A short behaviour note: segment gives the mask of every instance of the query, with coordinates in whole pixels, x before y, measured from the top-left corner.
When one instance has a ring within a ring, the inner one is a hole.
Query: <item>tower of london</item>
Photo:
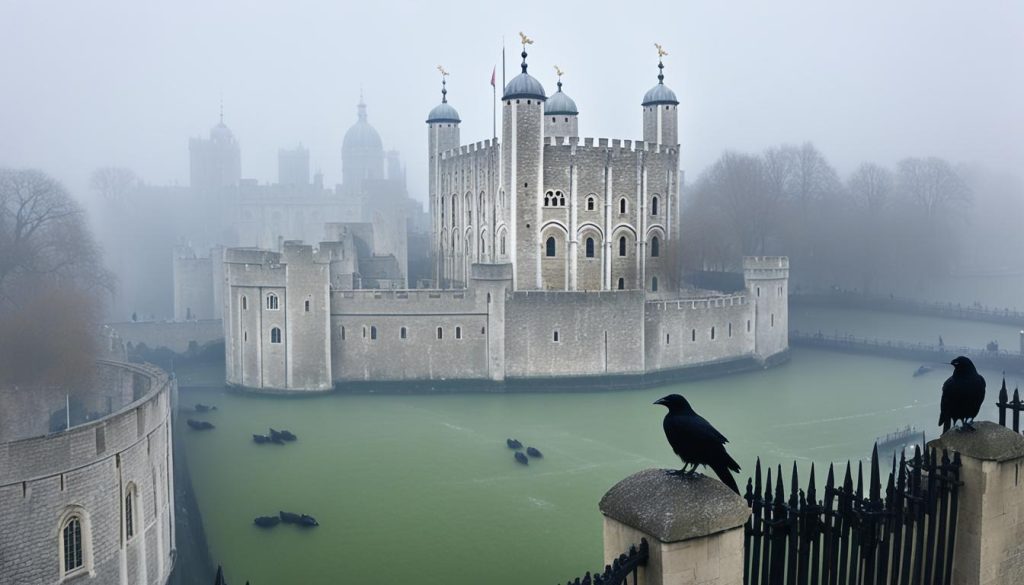
[[[744,259],[742,285],[730,291],[699,290],[683,285],[678,255],[681,173],[679,166],[678,99],[666,83],[660,49],[657,81],[640,100],[641,139],[580,138],[578,132],[579,109],[559,80],[551,96],[530,72],[524,43],[521,71],[505,85],[501,99],[501,138],[461,144],[459,113],[450,101],[443,73],[440,102],[427,115],[432,274],[430,288],[365,288],[354,275],[364,272],[350,225],[327,225],[319,245],[287,240],[277,251],[230,247],[223,252],[221,311],[224,316],[227,384],[260,391],[308,392],[367,382],[562,385],[602,383],[613,386],[757,366],[783,359],[788,350],[788,258],[754,257]],[[368,169],[361,180],[372,181],[381,163],[353,150],[345,168]]]

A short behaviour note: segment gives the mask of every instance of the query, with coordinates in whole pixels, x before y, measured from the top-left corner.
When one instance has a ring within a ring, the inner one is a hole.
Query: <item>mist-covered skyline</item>
[[[556,90],[553,64],[565,69],[564,89],[579,105],[581,137],[640,137],[640,96],[657,81],[655,41],[667,48],[665,81],[680,98],[681,167],[693,178],[726,150],[756,151],[781,143],[813,141],[844,175],[865,159],[889,166],[904,156],[937,156],[1016,172],[1024,160],[1024,82],[1020,80],[1024,7],[1014,4],[965,5],[950,2],[868,3],[840,6],[801,2],[696,4],[546,3],[438,5],[403,1],[367,4],[190,2],[156,5],[123,2],[6,4],[0,13],[0,72],[11,90],[0,94],[0,166],[37,167],[64,181],[76,196],[85,198],[89,172],[104,164],[129,167],[150,184],[188,184],[188,138],[208,135],[223,99],[225,121],[242,145],[242,177],[276,181],[278,148],[309,147],[313,170],[322,169],[328,186],[341,181],[340,145],[345,131],[354,121],[361,89],[386,148],[399,150],[407,169],[410,194],[423,202],[426,195],[426,112],[440,100],[438,63],[450,70],[448,99],[461,113],[463,143],[492,136],[491,70],[496,65],[500,99],[502,37],[506,46],[508,78],[519,71],[519,29],[531,36],[529,68],[550,94]]]

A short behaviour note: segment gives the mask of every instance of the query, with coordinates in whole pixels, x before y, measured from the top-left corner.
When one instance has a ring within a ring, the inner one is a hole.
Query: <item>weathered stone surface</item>
[[[606,516],[665,542],[677,542],[719,533],[742,525],[749,515],[750,511],[745,501],[718,480],[706,477],[688,478],[671,475],[665,469],[647,469],[624,479],[610,489],[601,500],[598,508]]]
[[[977,431],[972,432],[966,432],[953,429],[945,433],[939,438],[929,442],[929,447],[959,452],[963,456],[969,456],[979,460],[1003,462],[1024,457],[1024,436],[1014,432],[1010,429],[990,421],[980,421],[973,424]]]

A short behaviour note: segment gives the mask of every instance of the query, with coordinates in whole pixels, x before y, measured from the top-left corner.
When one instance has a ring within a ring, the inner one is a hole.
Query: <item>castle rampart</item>
[[[174,561],[174,522],[171,426],[172,397],[175,383],[159,370],[150,366],[101,361],[97,366],[97,400],[105,402],[108,397],[122,400],[111,415],[53,434],[41,434],[0,444],[0,552],[0,585],[73,581],[76,575],[88,576],[88,582],[106,585],[166,584]],[[80,545],[65,547],[65,528],[77,525]],[[80,552],[80,566],[65,562],[65,551]],[[18,410],[23,401],[4,398],[5,410]],[[64,407],[63,395],[50,407],[54,410]]]

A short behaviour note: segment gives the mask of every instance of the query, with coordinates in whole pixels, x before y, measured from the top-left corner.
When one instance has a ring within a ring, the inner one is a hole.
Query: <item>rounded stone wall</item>
[[[175,559],[171,423],[172,399],[176,383],[158,368],[145,365],[99,361],[97,395],[125,397],[106,416],[51,434],[37,433],[26,438],[2,438],[0,444],[0,585],[76,583],[131,585],[166,584]],[[6,400],[13,395],[5,392],[0,403],[11,419],[22,404],[27,407],[26,418],[40,409],[37,401]]]

